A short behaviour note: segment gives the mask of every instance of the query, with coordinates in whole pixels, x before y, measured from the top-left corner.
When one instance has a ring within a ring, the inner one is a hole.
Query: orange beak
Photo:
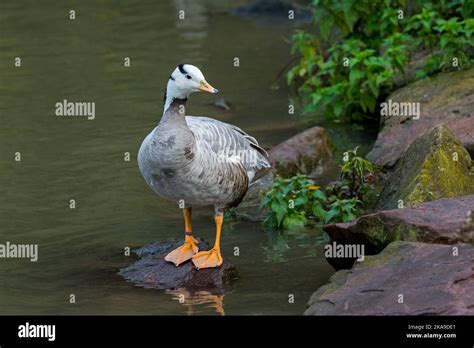
[[[207,81],[203,80],[201,83],[200,87],[198,87],[199,90],[204,92],[213,93],[211,94],[216,94],[220,91],[219,90],[211,86]]]

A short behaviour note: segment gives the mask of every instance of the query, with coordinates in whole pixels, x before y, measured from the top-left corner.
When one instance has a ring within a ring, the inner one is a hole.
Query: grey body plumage
[[[257,141],[239,128],[217,120],[205,117],[185,116],[185,104],[190,94],[199,91],[217,94],[218,90],[211,86],[197,67],[187,64],[180,64],[170,76],[165,93],[163,116],[156,128],[143,140],[138,155],[138,166],[145,180],[154,191],[161,196],[184,204],[183,210],[185,233],[184,243],[165,256],[165,261],[172,262],[177,266],[191,259],[197,270],[222,266],[223,260],[220,250],[220,239],[224,217],[223,210],[237,205],[241,202],[251,184],[271,168],[266,151],[258,145]],[[214,205],[215,211],[216,236],[213,248],[209,250],[199,251],[198,241],[193,237],[191,219],[192,205]]]
[[[159,195],[174,201],[184,200],[185,206],[200,205],[214,205],[216,210],[220,211],[238,205],[248,190],[249,185],[268,171],[271,167],[266,151],[258,145],[257,141],[239,128],[217,120],[205,117],[186,116],[182,113],[187,96],[181,99],[168,94],[168,105],[165,104],[165,111],[159,124],[143,141],[138,154],[138,163],[140,171],[148,185]]]

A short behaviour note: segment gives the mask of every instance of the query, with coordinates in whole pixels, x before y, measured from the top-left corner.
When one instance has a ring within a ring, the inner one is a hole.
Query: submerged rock
[[[191,261],[186,262],[177,267],[173,264],[164,260],[164,258],[169,252],[183,243],[183,241],[172,240],[152,243],[134,251],[141,259],[129,266],[120,270],[118,274],[137,286],[156,289],[177,289],[181,288],[196,289],[222,289],[231,281],[237,278],[237,272],[234,265],[224,259],[224,263],[219,268],[197,270]],[[210,250],[209,244],[198,238],[199,244],[199,250]]]
[[[290,177],[295,175],[301,173],[311,176],[316,176],[321,174],[324,170],[328,161],[332,156],[332,144],[325,132],[324,128],[316,126],[306,130],[296,135],[274,147],[269,152],[270,158],[275,168],[276,173],[284,177]]]
[[[215,106],[228,111],[231,107],[231,105],[227,100],[223,98],[218,98],[220,99],[215,100],[213,104]]]
[[[364,244],[366,254],[376,254],[393,241],[414,241],[430,243],[453,244],[460,242],[474,243],[474,234],[468,230],[472,228],[472,216],[471,211],[474,206],[474,195],[448,199],[443,199],[422,204],[408,208],[383,211],[363,216],[351,222],[334,224],[325,226],[324,229],[333,241],[340,244]],[[339,268],[350,268],[354,260],[352,259],[348,267],[336,267]]]
[[[427,78],[411,84],[392,93],[387,99],[397,103],[420,102],[420,116],[417,120],[407,116],[389,116],[381,118],[381,129],[373,148],[366,157],[371,161],[384,166],[392,167],[418,136],[422,135],[437,125],[444,124],[449,127],[467,150],[474,156],[474,69],[441,74],[433,78]]]
[[[406,206],[444,198],[466,195],[474,193],[474,172],[471,167],[472,161],[469,154],[449,129],[443,126],[437,126],[427,133],[419,137],[409,148],[397,163],[387,180],[376,205],[376,210],[394,209],[400,207],[400,201]]]
[[[311,20],[312,13],[309,9],[303,7],[298,4],[282,0],[254,0],[247,4],[241,6],[232,11],[232,14],[244,17],[264,16],[279,17],[288,19],[289,11],[294,11],[294,20]]]
[[[305,315],[474,315],[474,246],[467,244],[459,244],[455,246],[406,242],[393,242],[379,255],[366,257],[365,261],[358,263],[350,270],[342,270],[335,273],[330,279],[329,283],[318,290],[312,295]]]

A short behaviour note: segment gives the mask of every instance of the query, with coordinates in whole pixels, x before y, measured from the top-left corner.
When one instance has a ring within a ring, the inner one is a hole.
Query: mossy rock
[[[461,197],[442,199],[425,203],[408,208],[388,210],[362,216],[355,220],[349,222],[326,225],[323,230],[329,235],[331,243],[355,245],[360,244],[364,245],[365,256],[379,253],[390,243],[396,241],[404,241],[443,244],[456,244],[461,242],[474,244],[474,227],[472,215],[472,210],[474,206],[474,194]],[[351,268],[356,258],[327,258],[329,263],[336,269]]]
[[[408,149],[397,163],[387,181],[380,195],[376,210],[383,210],[400,208],[399,201],[403,202],[404,207],[435,200],[442,198],[448,198],[472,194],[474,193],[474,172],[472,168],[472,161],[470,155],[455,136],[447,127],[441,125],[435,127],[429,132],[419,137]]]
[[[434,77],[429,77],[410,84],[393,92],[387,99],[395,103],[415,102],[420,104],[420,112],[419,119],[414,119],[410,116],[382,116],[380,120],[380,131],[372,150],[367,155],[367,159],[387,168],[392,168],[417,137],[427,132],[434,127],[443,124],[451,130],[472,156],[474,156],[474,68],[471,69],[440,74]]]

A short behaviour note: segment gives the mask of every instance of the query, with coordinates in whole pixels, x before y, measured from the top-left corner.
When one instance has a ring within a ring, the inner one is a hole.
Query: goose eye
[[[187,80],[188,79],[189,79],[193,78],[189,75],[186,75]]]

